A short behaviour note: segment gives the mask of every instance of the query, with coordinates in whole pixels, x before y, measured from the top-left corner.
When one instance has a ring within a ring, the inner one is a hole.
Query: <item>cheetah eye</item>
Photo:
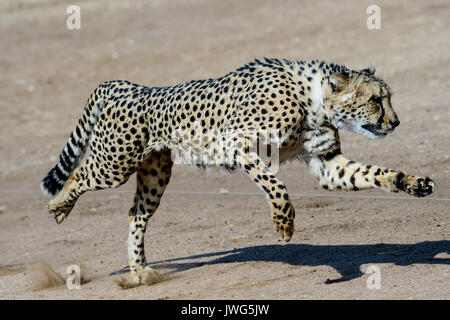
[[[374,96],[373,98],[372,96],[372,101],[379,106],[383,105],[382,104],[382,97],[380,96]]]

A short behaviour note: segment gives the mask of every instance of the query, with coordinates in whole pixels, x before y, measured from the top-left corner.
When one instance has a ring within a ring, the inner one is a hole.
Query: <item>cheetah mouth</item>
[[[384,132],[380,130],[380,125],[378,124],[369,124],[365,125],[362,125],[362,128],[369,132],[374,136],[378,138],[383,138],[393,131],[393,130],[388,131]]]

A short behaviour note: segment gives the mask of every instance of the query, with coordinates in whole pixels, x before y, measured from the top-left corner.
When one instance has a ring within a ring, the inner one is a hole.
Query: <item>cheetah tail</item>
[[[91,95],[87,102],[84,112],[75,129],[71,134],[66,144],[59,157],[59,161],[54,168],[49,171],[42,181],[40,186],[43,193],[52,198],[61,190],[72,172],[78,165],[82,159],[85,153],[95,124],[96,124],[99,113],[105,102],[100,94],[98,87]]]

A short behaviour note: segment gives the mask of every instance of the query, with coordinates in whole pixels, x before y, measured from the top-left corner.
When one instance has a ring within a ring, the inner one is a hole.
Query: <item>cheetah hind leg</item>
[[[119,176],[114,180],[109,179],[109,180],[97,173],[96,178],[92,177],[94,173],[89,170],[91,164],[95,160],[89,157],[84,164],[79,167],[74,169],[65,183],[63,188],[59,194],[48,202],[47,207],[50,214],[52,214],[58,224],[60,224],[70,213],[79,197],[85,192],[93,190],[99,190],[107,188],[115,188],[123,184],[128,180],[129,176]]]
[[[47,207],[49,212],[55,219],[58,224],[62,223],[69,214],[73,208],[76,202],[80,195],[86,191],[81,188],[81,181],[79,174],[78,169],[75,169],[72,173],[59,194],[48,202]]]
[[[149,158],[145,160],[137,171],[137,187],[133,205],[129,211],[129,226],[128,247],[129,265],[131,276],[130,280],[122,278],[117,283],[124,289],[132,288],[142,284],[149,285],[158,282],[162,279],[157,272],[147,265],[144,248],[144,237],[148,222],[159,206],[160,200],[170,179],[172,166],[173,165],[170,151],[166,150],[153,152]]]

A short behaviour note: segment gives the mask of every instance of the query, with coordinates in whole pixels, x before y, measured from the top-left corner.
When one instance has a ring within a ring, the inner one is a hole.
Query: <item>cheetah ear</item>
[[[366,73],[370,75],[374,75],[375,73],[375,68],[373,66],[369,66],[369,67],[365,69],[361,69],[360,72]]]
[[[333,73],[335,74],[331,74],[329,78],[329,82],[334,92],[338,92],[345,88],[348,83],[348,75],[341,73]]]

